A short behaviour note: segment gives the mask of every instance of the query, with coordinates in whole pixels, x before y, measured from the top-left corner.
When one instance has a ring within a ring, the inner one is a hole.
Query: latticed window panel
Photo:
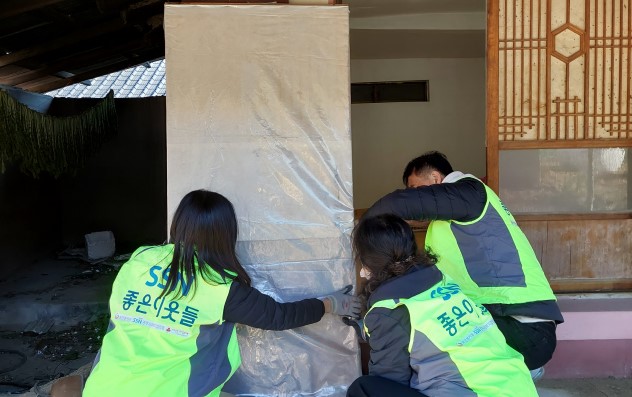
[[[498,109],[497,119],[498,139],[501,148],[518,148],[521,142],[574,142],[574,147],[581,141],[617,140],[619,145],[622,141],[632,140],[631,69],[632,34],[632,0],[498,0],[497,49],[497,57],[498,79],[497,83]]]

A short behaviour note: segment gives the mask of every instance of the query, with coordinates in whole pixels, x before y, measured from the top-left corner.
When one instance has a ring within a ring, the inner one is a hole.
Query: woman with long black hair
[[[234,323],[270,330],[281,330],[304,326],[319,321],[325,313],[357,317],[360,311],[359,299],[348,294],[350,287],[321,298],[306,299],[296,302],[280,303],[251,287],[251,280],[237,258],[235,250],[238,233],[237,222],[233,205],[221,194],[204,190],[196,190],[187,194],[176,209],[171,226],[169,244],[139,248],[121,268],[114,282],[110,300],[110,325],[83,392],[85,397],[106,396],[219,396],[224,385],[241,363]]]

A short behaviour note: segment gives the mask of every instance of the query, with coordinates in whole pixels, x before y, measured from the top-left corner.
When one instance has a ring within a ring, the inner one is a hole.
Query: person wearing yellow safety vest
[[[402,218],[389,214],[361,218],[353,233],[353,247],[356,260],[362,265],[362,273],[367,279],[364,290],[368,309],[364,319],[364,332],[370,347],[369,373],[353,382],[347,393],[347,397],[392,396],[460,396],[498,397],[511,396],[529,397],[537,396],[535,386],[521,355],[509,346],[485,306],[475,304],[458,285],[434,266],[435,258],[431,253],[419,253],[412,229]]]
[[[389,213],[397,215],[407,220],[430,220],[425,245],[439,257],[438,268],[458,283],[466,294],[476,303],[484,305],[491,313],[510,346],[522,354],[535,380],[544,372],[542,366],[550,360],[556,347],[556,326],[564,320],[548,281],[529,242],[512,215],[492,190],[476,177],[453,170],[444,154],[433,151],[411,160],[404,170],[403,181],[407,189],[397,190],[381,198],[366,212],[365,216]]]
[[[272,330],[280,330],[298,327],[317,322],[326,312],[358,318],[360,310],[360,299],[348,294],[350,286],[321,298],[306,299],[296,302],[280,303],[251,287],[249,277],[236,256],[235,249],[238,234],[236,217],[232,204],[221,194],[204,190],[196,190],[185,195],[175,212],[170,231],[170,244],[139,248],[121,268],[114,282],[110,299],[110,323],[83,392],[83,397],[114,396],[188,396],[219,396],[223,386],[241,364],[234,323]]]

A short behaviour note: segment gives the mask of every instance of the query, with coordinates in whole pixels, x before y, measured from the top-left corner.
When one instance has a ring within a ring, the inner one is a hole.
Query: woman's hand
[[[360,317],[362,305],[361,299],[358,297],[348,293],[353,289],[352,285],[348,285],[340,290],[319,299],[323,301],[325,308],[325,312],[356,319]]]

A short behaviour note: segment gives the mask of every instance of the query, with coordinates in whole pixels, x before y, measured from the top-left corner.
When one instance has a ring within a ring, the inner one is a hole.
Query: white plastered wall
[[[379,198],[395,189],[402,188],[401,176],[407,162],[428,150],[438,150],[446,154],[455,169],[481,177],[485,174],[485,61],[481,58],[420,58],[416,59],[394,59],[352,60],[351,65],[351,82],[429,80],[429,102],[355,104],[351,106],[353,148],[354,208],[368,208]]]
[[[239,219],[239,255],[256,288],[278,300],[287,301],[324,294],[356,282],[350,247],[350,232],[353,226],[349,84],[348,8],[343,6],[215,5],[166,5],[165,12],[167,79],[167,164],[168,212],[171,217],[182,196],[191,190],[203,188],[219,192],[233,202]],[[263,331],[239,325],[238,334],[243,364],[225,390],[240,395],[304,395],[315,396],[344,395],[346,388],[360,373],[358,344],[353,330],[343,324],[338,316],[326,315],[319,323],[291,331]]]

